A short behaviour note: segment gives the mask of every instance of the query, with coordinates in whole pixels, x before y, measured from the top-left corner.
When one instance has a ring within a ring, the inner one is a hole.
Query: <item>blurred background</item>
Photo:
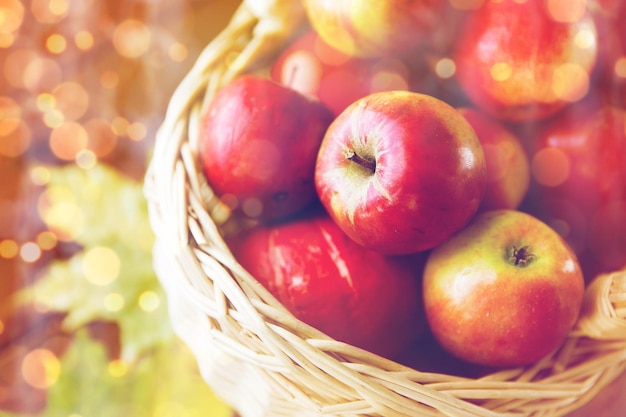
[[[152,238],[141,187],[153,140],[173,90],[192,65],[202,48],[225,26],[239,2],[235,0],[0,0],[0,416],[196,416],[230,416],[230,411],[202,383],[190,353],[175,339],[168,324],[164,296],[151,270],[150,249]]]

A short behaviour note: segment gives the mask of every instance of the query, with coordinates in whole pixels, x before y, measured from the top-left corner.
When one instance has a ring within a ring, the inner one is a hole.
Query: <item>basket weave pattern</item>
[[[565,343],[557,352],[532,366],[500,371],[478,379],[417,371],[332,339],[297,320],[238,264],[224,243],[223,236],[241,226],[232,222],[207,183],[198,162],[197,126],[201,112],[217,89],[240,74],[261,70],[306,21],[299,1],[250,1],[241,5],[226,28],[205,49],[172,97],[166,117],[157,135],[153,157],[146,176],[145,187],[151,222],[157,238],[154,253],[155,270],[167,294],[171,320],[177,334],[194,351],[203,379],[244,417],[269,416],[472,416],[562,416],[584,404],[626,370],[626,270],[600,276],[588,289],[581,318]]]

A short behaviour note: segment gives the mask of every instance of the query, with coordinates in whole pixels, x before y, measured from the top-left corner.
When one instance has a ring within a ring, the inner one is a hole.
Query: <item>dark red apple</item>
[[[341,229],[361,245],[388,254],[400,254],[421,251],[435,247],[467,224],[476,212],[484,196],[486,180],[485,159],[481,145],[472,127],[457,110],[439,99],[418,93],[397,91],[376,93],[355,102],[337,117],[328,129],[321,146],[315,171],[315,182],[320,200]]]
[[[333,117],[329,109],[322,103],[260,76],[246,75],[233,81],[218,91],[204,112],[199,129],[199,139],[201,163],[209,183],[217,194],[226,199],[236,210],[248,217],[264,221],[280,218],[297,212],[316,200],[313,178],[316,157],[322,138]]]
[[[596,62],[598,37],[594,20],[584,6],[579,10],[571,7],[580,3],[572,2],[569,7],[550,7],[558,2],[501,0],[484,2],[480,8],[468,13],[454,49],[453,57],[456,64],[459,84],[476,105],[498,118],[516,121],[528,121],[541,119],[554,114],[569,103],[578,101],[588,93],[591,72]]]
[[[421,279],[424,257],[419,255],[398,257],[385,256],[357,245],[341,231],[333,221],[322,211],[321,215],[305,217],[275,225],[256,228],[244,234],[231,238],[228,243],[236,259],[290,311],[299,319],[336,339],[384,356],[391,357],[401,352],[414,342],[425,328],[421,297]]]
[[[577,320],[581,309],[585,285],[579,263],[574,253],[557,232],[535,217],[517,210],[496,210],[481,213],[464,229],[429,253],[423,277],[424,306],[428,323],[433,335],[446,350],[465,361],[492,367],[511,367],[532,364],[560,347]]]
[[[585,268],[586,278],[590,281],[598,272],[609,271],[626,266],[626,168],[626,110],[608,105],[595,106],[582,103],[572,107],[539,131],[531,145],[531,169],[533,180],[532,204],[529,210],[560,232],[576,251]]]

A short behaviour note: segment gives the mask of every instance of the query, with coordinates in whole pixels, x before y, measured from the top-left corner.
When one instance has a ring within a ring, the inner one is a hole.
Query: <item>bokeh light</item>
[[[86,149],[88,142],[88,136],[86,131],[83,126],[75,122],[65,122],[51,131],[49,143],[52,153],[60,159],[68,161],[75,160],[80,151]]]
[[[53,352],[47,349],[40,348],[27,352],[22,361],[21,372],[24,379],[30,386],[40,389],[46,389],[51,387],[59,378],[61,370],[61,365],[59,360]]]
[[[46,40],[46,48],[50,53],[55,54],[59,54],[65,51],[67,46],[67,42],[64,36],[60,34],[56,33],[49,36]]]
[[[91,32],[85,30],[81,30],[75,34],[74,38],[74,42],[77,48],[83,51],[87,51],[91,49],[94,44],[94,40],[93,36]]]
[[[159,295],[152,291],[145,291],[139,296],[138,303],[140,308],[148,313],[157,309],[160,303],[160,299]]]
[[[60,241],[73,241],[82,232],[84,225],[84,216],[82,212],[75,201],[74,195],[70,189],[62,186],[49,186],[40,196],[38,202],[38,212],[41,218]]]
[[[123,309],[126,303],[124,296],[115,292],[107,294],[104,298],[104,306],[107,311],[115,312],[119,311]]]
[[[531,172],[534,179],[540,184],[545,186],[554,187],[563,183],[569,177],[570,169],[570,161],[567,155],[561,149],[555,148],[545,148],[536,152],[531,159]]]
[[[19,245],[14,240],[10,239],[5,239],[0,242],[0,257],[7,259],[11,259],[17,256],[19,252]]]
[[[86,279],[91,283],[95,285],[102,286],[108,285],[118,278],[121,266],[121,262],[118,254],[111,248],[102,246],[98,246],[90,249],[84,253],[82,261],[82,268]]]
[[[128,373],[129,367],[125,361],[121,359],[114,359],[108,363],[107,369],[110,375],[117,378],[120,378],[124,376]]]
[[[24,262],[31,263],[35,262],[40,259],[41,255],[41,248],[34,242],[25,242],[20,248],[20,257]]]
[[[54,98],[54,107],[62,113],[64,120],[71,121],[79,120],[87,111],[89,107],[89,95],[87,91],[83,86],[76,82],[63,82],[55,87],[51,93]]]
[[[59,23],[67,14],[69,5],[67,0],[31,0],[31,11],[36,20],[40,23],[49,24]]]
[[[546,5],[551,18],[558,22],[569,23],[574,23],[579,21],[586,15],[587,9],[586,0],[547,0]]]
[[[614,67],[614,71],[617,76],[621,78],[626,78],[626,56],[624,57],[620,57],[615,63]]]
[[[152,37],[150,29],[141,21],[133,19],[127,19],[118,25],[114,30],[112,38],[113,45],[116,51],[122,56],[128,58],[138,58],[147,52],[150,46]]]
[[[435,72],[437,76],[443,79],[447,79],[453,77],[456,72],[456,64],[452,59],[448,58],[441,58],[436,62],[435,67]]]

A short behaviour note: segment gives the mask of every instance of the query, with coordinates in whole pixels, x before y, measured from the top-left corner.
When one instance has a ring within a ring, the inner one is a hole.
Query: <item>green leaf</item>
[[[175,341],[155,349],[131,364],[109,359],[102,344],[91,339],[86,330],[79,330],[68,350],[61,359],[59,377],[48,391],[48,407],[39,417],[118,417],[122,416],[145,417],[232,417],[232,410],[215,395],[200,377],[193,354],[180,342]],[[0,417],[10,416],[0,412]]]
[[[74,165],[48,168],[51,177],[38,210],[48,226],[60,236],[68,236],[83,248],[68,260],[54,260],[38,281],[18,297],[24,302],[33,302],[44,309],[67,312],[64,328],[73,331],[94,320],[101,319],[118,322],[121,335],[121,356],[130,363],[146,350],[172,339],[174,335],[169,322],[165,296],[152,268],[152,249],[154,238],[150,225],[141,183],[124,176],[114,169],[98,163],[94,168],[86,170]]]

